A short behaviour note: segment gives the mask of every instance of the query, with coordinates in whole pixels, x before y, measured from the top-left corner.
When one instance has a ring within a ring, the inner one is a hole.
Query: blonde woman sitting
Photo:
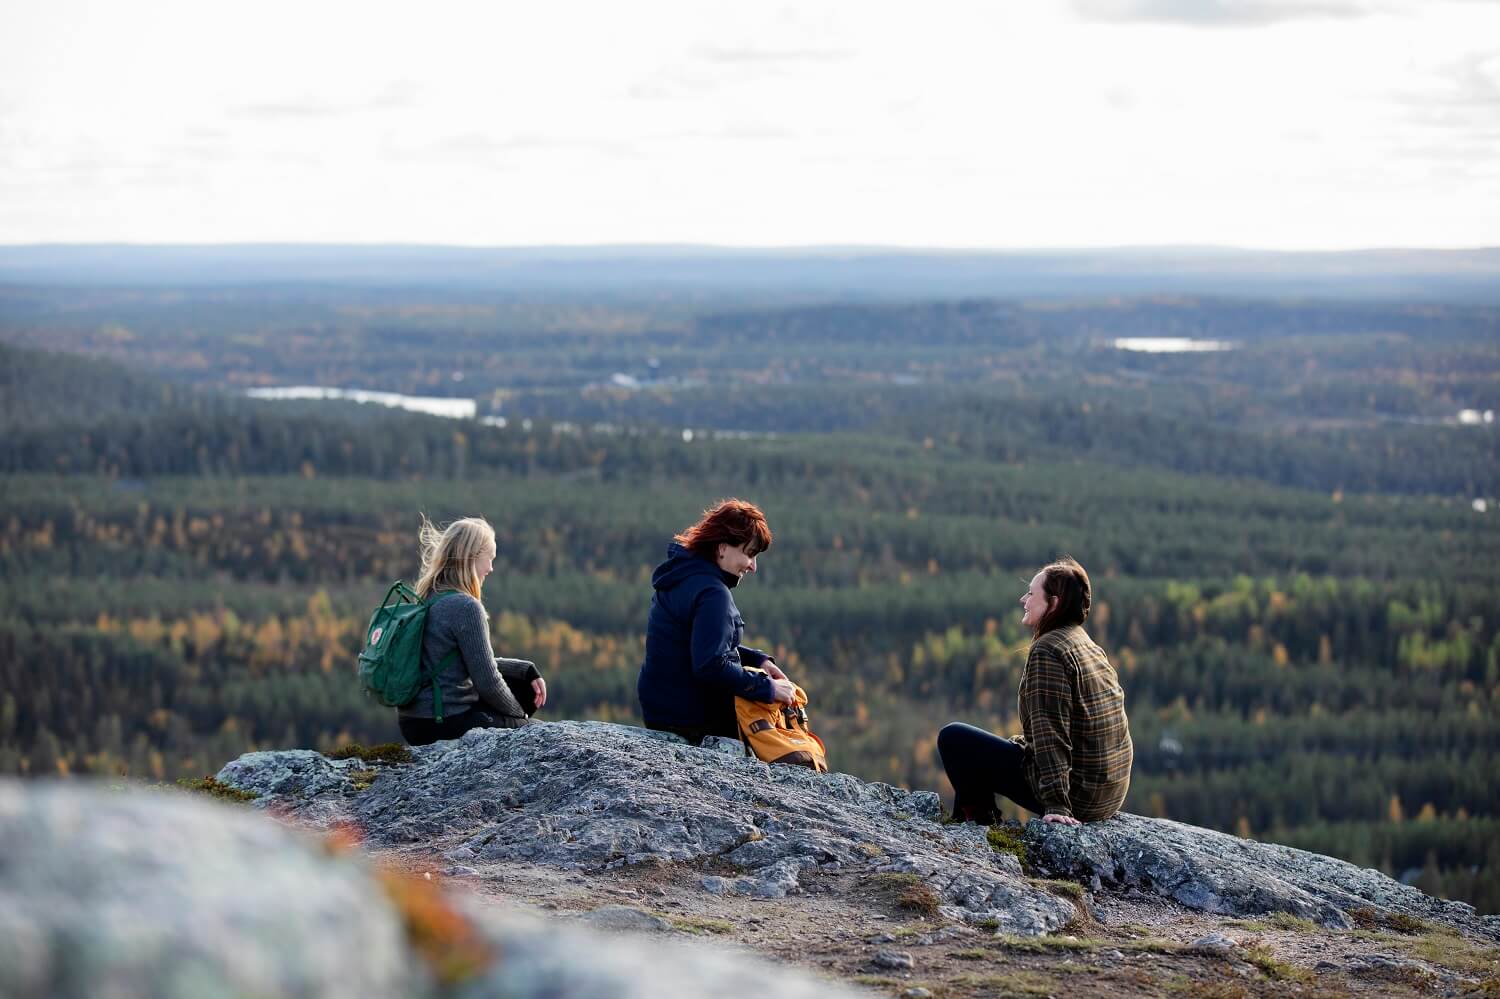
[[[495,657],[489,637],[488,615],[481,601],[481,586],[493,567],[497,544],[492,527],[480,517],[456,520],[441,531],[423,516],[419,535],[423,566],[414,590],[422,600],[432,600],[427,616],[422,651],[423,671],[437,671],[444,717],[440,723],[434,717],[432,684],[424,684],[415,700],[397,710],[401,735],[410,745],[424,745],[457,737],[474,728],[515,728],[527,725],[530,715],[546,704],[547,687],[535,664],[526,660]]]

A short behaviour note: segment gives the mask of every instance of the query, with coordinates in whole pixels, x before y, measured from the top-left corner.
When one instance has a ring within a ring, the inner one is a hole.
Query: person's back
[[[437,679],[437,697],[432,683],[424,683],[413,700],[398,709],[398,724],[403,738],[413,746],[456,738],[473,728],[513,728],[525,725],[530,714],[546,703],[546,686],[534,664],[524,660],[495,658],[490,642],[488,616],[479,598],[483,581],[491,573],[496,552],[494,530],[481,518],[463,518],[440,531],[423,517],[421,530],[422,572],[414,589],[419,598],[429,601],[422,644],[422,669]]]
[[[478,705],[488,709],[497,727],[516,728],[528,723],[526,710],[509,683],[495,680],[531,681],[541,675],[530,661],[494,657],[488,636],[488,623],[481,603],[466,593],[449,590],[437,593],[428,610],[422,650],[422,668],[429,674],[436,673],[445,716],[458,716]],[[401,718],[433,719],[435,712],[432,684],[424,684],[415,699],[398,710]],[[485,661],[494,662],[495,670],[484,669]]]
[[[1124,695],[1116,673],[1105,654],[1080,625],[1068,625],[1048,632],[1034,641],[1020,685],[1017,699],[1023,720],[1060,714],[1068,718],[1066,769],[1061,798],[1070,804],[1072,814],[1083,822],[1109,818],[1121,808],[1128,791],[1134,752],[1124,705]],[[1027,733],[1032,752],[1027,756],[1028,776],[1045,802],[1051,788],[1045,772],[1049,749],[1045,738],[1034,732]],[[1061,712],[1049,706],[1049,701],[1059,702]]]

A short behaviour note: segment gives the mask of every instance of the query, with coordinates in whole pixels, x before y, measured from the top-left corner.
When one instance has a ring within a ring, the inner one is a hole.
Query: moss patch
[[[1300,916],[1296,916],[1289,912],[1274,912],[1266,922],[1272,929],[1283,930],[1289,930],[1294,933],[1319,933],[1319,924],[1311,919],[1305,919]]]
[[[1414,935],[1433,932],[1438,927],[1424,920],[1401,913],[1388,912],[1367,906],[1351,908],[1348,914],[1357,927],[1364,929],[1390,930],[1407,935]]]
[[[883,872],[869,876],[864,883],[865,890],[874,898],[896,908],[926,916],[935,915],[942,900],[917,874]]]
[[[208,795],[217,799],[239,803],[249,802],[259,797],[259,793],[243,790],[221,782],[212,776],[206,776],[200,779],[178,778],[177,785],[187,790]]]
[[[1038,888],[1065,897],[1070,900],[1081,904],[1085,901],[1086,893],[1082,885],[1072,881],[1064,880],[1040,879],[1031,879],[1029,883]]]
[[[1164,954],[1177,954],[1186,950],[1186,946],[1178,942],[1156,937],[1149,937],[1127,941],[1120,946],[1122,950],[1129,951]]]
[[[1310,971],[1275,958],[1269,949],[1262,945],[1246,947],[1243,952],[1244,960],[1258,968],[1268,977],[1274,980],[1300,982],[1309,980],[1312,976]]]
[[[735,927],[729,922],[724,920],[704,917],[669,917],[668,918],[675,928],[681,931],[697,935],[719,935],[731,933]]]
[[[999,938],[1000,944],[1008,949],[1034,953],[1075,952],[1093,951],[1102,946],[1102,941],[1068,935],[1029,937],[1004,935]]]
[[[996,851],[1013,854],[1024,864],[1026,860],[1026,847],[1022,837],[1024,829],[1017,825],[992,825],[987,830],[986,837],[992,849]]]
[[[1174,975],[1162,983],[1168,995],[1181,996],[1190,996],[1194,999],[1248,999],[1253,994],[1243,986],[1237,983],[1202,982],[1194,980],[1183,975]]]
[[[351,743],[324,754],[327,758],[337,760],[356,758],[366,762],[389,764],[399,764],[410,763],[414,758],[408,746],[400,743],[385,743],[367,747],[357,743]]]
[[[978,989],[1009,996],[1043,996],[1056,993],[1059,989],[1058,981],[1042,973],[1028,970],[1017,970],[1009,973],[982,975],[963,975],[954,980],[955,984],[964,987]]]
[[[1484,978],[1500,979],[1500,950],[1491,945],[1478,944],[1448,929],[1436,929],[1425,935],[1409,941],[1401,941],[1405,950],[1414,957],[1466,974]]]
[[[373,783],[378,774],[377,770],[369,769],[352,771],[347,775],[352,782],[356,791],[363,791],[369,788]]]

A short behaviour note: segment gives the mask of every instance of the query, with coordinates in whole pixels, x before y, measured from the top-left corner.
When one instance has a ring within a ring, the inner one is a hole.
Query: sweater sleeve
[[[482,703],[491,710],[508,718],[525,719],[525,712],[502,679],[490,642],[487,623],[482,606],[470,597],[456,611],[453,626],[462,659]]]
[[[1019,692],[1019,707],[1027,745],[1032,753],[1037,785],[1035,791],[1047,814],[1071,816],[1070,783],[1072,756],[1071,728],[1074,687],[1067,664],[1054,648],[1039,642],[1032,645]]]
[[[748,672],[741,663],[731,599],[727,589],[709,586],[700,593],[694,603],[690,647],[694,674],[700,682],[711,684],[748,699],[769,702],[774,699],[772,681],[768,675]]]
[[[509,680],[514,680],[524,682],[530,682],[540,678],[541,674],[535,663],[527,660],[502,657],[496,657],[495,662],[500,675]]]

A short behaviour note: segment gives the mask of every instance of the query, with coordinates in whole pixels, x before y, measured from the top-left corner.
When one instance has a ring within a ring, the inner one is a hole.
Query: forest
[[[1097,598],[1088,626],[1120,672],[1138,755],[1126,808],[1341,856],[1500,912],[1500,613],[1500,440],[1483,412],[1500,408],[1500,309],[1485,306],[1169,298],[838,303],[510,297],[452,290],[327,287],[138,288],[0,287],[0,567],[0,773],[173,779],[206,774],[251,748],[331,747],[396,738],[392,717],[361,698],[351,671],[368,614],[391,580],[414,575],[418,517],[486,516],[497,530],[498,556],[485,593],[497,653],[534,659],[550,679],[548,715],[639,722],[634,693],[651,573],[669,538],[719,496],[742,495],[766,509],[776,541],[736,596],[750,631],[811,694],[813,720],[840,771],[945,793],[935,734],[950,719],[1015,733],[1015,689],[1027,649],[1017,601],[1035,567],[1065,551],[1089,567]],[[354,403],[250,400],[242,390],[263,385],[316,385],[474,398],[481,420],[454,420]],[[1130,336],[1222,340],[1225,350],[1152,354],[1119,349]]]

